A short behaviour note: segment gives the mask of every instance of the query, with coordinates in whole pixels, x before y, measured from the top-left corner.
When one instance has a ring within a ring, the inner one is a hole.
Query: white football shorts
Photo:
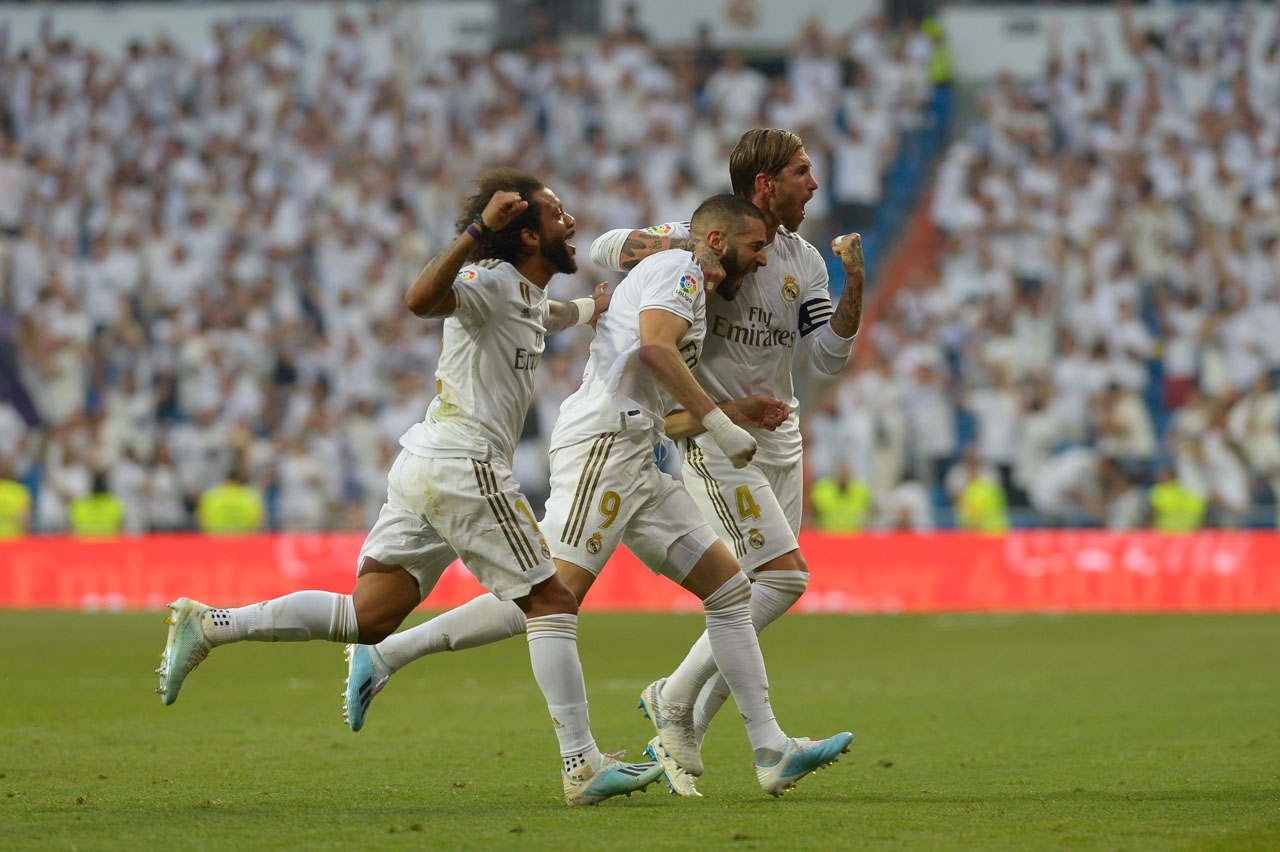
[[[717,537],[702,517],[684,485],[657,468],[652,445],[646,436],[617,432],[602,434],[591,440],[553,450],[550,459],[550,494],[542,524],[553,556],[571,562],[598,576],[619,543],[624,544],[651,571],[680,584]]]
[[[736,470],[710,438],[699,436],[679,440],[684,483],[703,517],[734,554],[749,577],[758,567],[798,547],[797,537],[801,522],[803,474],[801,465],[768,465],[753,462]]]
[[[426,458],[403,448],[388,473],[388,497],[361,549],[357,566],[367,557],[388,565],[400,565],[417,579],[422,600],[427,597],[447,567],[458,558],[485,588],[504,601],[526,596],[534,585],[554,575],[549,548],[519,487],[505,462],[483,462],[468,458]]]

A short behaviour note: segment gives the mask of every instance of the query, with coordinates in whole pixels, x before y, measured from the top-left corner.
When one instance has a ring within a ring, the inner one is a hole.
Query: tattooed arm
[[[845,286],[830,322],[833,330],[842,338],[852,338],[859,329],[862,312],[865,277],[865,266],[860,234],[853,233],[833,240],[833,252],[841,259],[846,278]]]
[[[452,289],[455,278],[477,245],[477,241],[465,230],[448,246],[436,254],[422,269],[404,297],[404,305],[418,317],[449,317],[457,309],[457,299]],[[527,208],[528,204],[517,192],[501,191],[494,193],[482,213],[482,220],[491,231],[501,229]]]
[[[838,304],[833,308],[827,295],[813,299],[802,305],[800,316],[800,333],[808,350],[814,370],[823,375],[837,376],[847,364],[861,319],[865,273],[860,235],[855,233],[838,238],[832,242],[833,252],[841,259],[846,277],[845,286]]]
[[[566,301],[548,300],[548,317],[546,323],[546,335],[553,335],[573,326],[585,324],[595,327],[600,316],[607,311],[611,297],[605,290],[607,284],[603,282],[598,284],[590,298],[594,304],[593,314],[584,320],[580,313],[582,307],[577,303],[583,300]]]
[[[692,237],[670,237],[637,230],[627,231],[619,229],[600,236],[593,244],[591,250],[591,260],[598,267],[628,272],[647,256],[667,250],[678,249],[689,251],[702,269],[708,288],[723,281],[725,273],[714,251],[704,242]]]

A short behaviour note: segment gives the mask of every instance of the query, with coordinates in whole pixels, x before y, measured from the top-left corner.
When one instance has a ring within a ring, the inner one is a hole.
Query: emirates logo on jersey
[[[793,276],[788,275],[784,278],[782,286],[782,294],[784,299],[789,302],[794,302],[799,296],[799,289],[796,281]]]

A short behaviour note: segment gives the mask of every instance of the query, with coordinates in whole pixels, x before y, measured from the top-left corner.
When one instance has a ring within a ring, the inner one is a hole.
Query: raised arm
[[[865,281],[865,264],[860,234],[852,233],[832,241],[832,251],[841,259],[846,278],[844,289],[831,321],[831,327],[841,338],[852,338],[859,330],[863,304],[863,292]]]
[[[861,320],[865,271],[860,234],[853,233],[838,238],[832,242],[832,251],[841,259],[845,274],[845,286],[838,303],[833,309],[826,295],[802,305],[800,332],[814,370],[822,375],[837,376],[846,367]]]
[[[732,423],[727,414],[717,407],[694,377],[679,348],[679,342],[690,326],[686,319],[670,311],[650,308],[639,313],[641,346],[638,357],[655,378],[710,435],[736,468],[744,467],[755,453],[756,443],[749,433]]]
[[[416,315],[422,317],[442,317],[451,315],[457,309],[457,301],[452,286],[457,274],[480,242],[481,229],[469,226],[454,242],[436,254],[422,269],[404,297],[404,305]],[[500,191],[495,193],[482,212],[481,219],[484,231],[501,230],[529,206],[517,192]]]

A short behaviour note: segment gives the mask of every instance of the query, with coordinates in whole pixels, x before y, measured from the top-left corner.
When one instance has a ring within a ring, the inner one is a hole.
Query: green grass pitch
[[[548,850],[1232,850],[1280,849],[1280,617],[787,616],[764,635],[774,706],[784,727],[793,734],[824,736],[846,728],[855,732],[852,752],[778,801],[759,792],[744,731],[730,703],[707,737],[702,800],[676,800],[658,783],[645,794],[572,810],[562,803],[555,740],[529,669],[524,640],[421,660],[397,675],[373,704],[365,731],[353,735],[341,721],[342,648],[330,643],[243,645],[216,650],[167,709],[152,691],[165,632],[161,614],[0,613],[0,849],[267,850],[277,849]],[[643,685],[671,669],[702,627],[695,616],[608,615],[586,612],[579,628],[597,741],[637,757],[653,731],[634,706]]]

